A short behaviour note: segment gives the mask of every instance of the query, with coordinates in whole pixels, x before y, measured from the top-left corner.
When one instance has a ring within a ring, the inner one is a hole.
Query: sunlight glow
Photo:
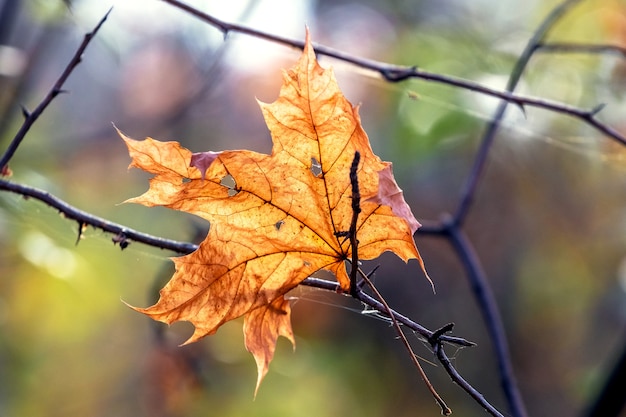
[[[72,277],[76,271],[77,263],[75,254],[71,251],[65,248],[57,246],[54,241],[42,233],[35,231],[31,231],[22,237],[19,244],[19,250],[24,258],[34,265],[43,269],[51,275],[57,278],[64,279],[68,279]]]
[[[128,50],[150,36],[172,35],[184,27],[184,33],[177,33],[199,49],[218,48],[224,41],[222,33],[216,28],[163,1],[147,0],[116,0],[113,4],[113,9],[102,35],[111,40],[121,50]],[[303,39],[305,24],[312,24],[313,16],[310,1],[287,2],[276,0],[243,0],[215,1],[189,0],[184,3],[226,22],[244,24],[259,30],[284,37]],[[259,65],[270,65],[273,61],[276,45],[244,35],[233,33],[230,37],[235,41],[230,45],[226,59],[239,69],[258,70]],[[100,2],[85,1],[77,4],[75,15],[87,31],[109,9]]]

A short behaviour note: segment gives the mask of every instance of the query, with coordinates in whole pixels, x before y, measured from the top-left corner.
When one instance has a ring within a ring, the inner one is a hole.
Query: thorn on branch
[[[399,82],[409,78],[413,77],[417,70],[417,66],[413,66],[409,68],[399,68],[395,69],[393,68],[388,69],[384,68],[379,71],[385,80],[391,82]]]
[[[20,106],[24,119],[29,119],[27,118],[31,117],[31,113],[24,105],[20,104]]]
[[[119,244],[119,245],[122,251],[123,250],[128,247],[131,242],[128,239],[128,238],[124,232],[121,232],[112,238],[112,242],[115,244]]]
[[[61,94],[64,94],[69,93],[69,90],[63,89],[54,89],[52,92],[52,96],[55,97]],[[80,62],[80,60],[77,61]]]
[[[100,28],[108,18],[113,9],[113,6],[111,6],[108,11],[107,11],[103,17],[99,22],[95,28],[89,33],[86,35],[93,36],[94,36]]]
[[[84,231],[86,230],[87,226],[84,222],[80,221],[78,223],[78,229],[77,238],[75,244],[77,246],[81,239],[82,239]]]
[[[590,117],[594,117],[605,108],[607,104],[605,103],[600,103],[592,109],[589,113]]]

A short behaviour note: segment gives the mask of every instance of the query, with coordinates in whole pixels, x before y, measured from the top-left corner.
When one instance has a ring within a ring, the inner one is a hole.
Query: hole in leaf
[[[310,169],[314,176],[319,178],[322,174],[322,168],[320,163],[315,157],[311,157],[311,167]]]
[[[221,185],[228,188],[228,196],[231,197],[237,194],[238,194],[238,190],[236,188],[236,183],[234,178],[229,174],[225,175],[220,182],[220,186]]]
[[[185,184],[191,182],[191,179],[184,177],[183,176],[182,183]]]
[[[281,226],[285,223],[284,220],[281,220],[277,222],[276,221],[275,226],[276,230],[280,230]]]

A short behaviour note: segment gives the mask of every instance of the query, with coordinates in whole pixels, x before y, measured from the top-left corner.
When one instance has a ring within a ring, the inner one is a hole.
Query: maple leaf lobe
[[[290,302],[281,296],[267,306],[262,307],[254,310],[245,316],[243,328],[246,349],[253,355],[257,364],[258,376],[255,394],[257,393],[261,383],[268,371],[269,365],[274,356],[277,339],[280,335],[290,340],[295,351],[295,340],[290,320],[291,312]]]
[[[358,259],[374,259],[385,251],[392,251],[405,261],[415,258],[423,265],[412,236],[418,224],[404,200],[391,172],[390,163],[381,161],[372,151],[367,135],[362,127],[358,111],[342,94],[331,69],[323,69],[317,64],[308,32],[303,54],[293,69],[284,72],[284,79],[278,99],[270,104],[258,102],[274,142],[271,155],[244,150],[233,151],[193,153],[175,142],[137,141],[120,134],[128,147],[133,166],[154,174],[148,192],[127,201],[152,206],[159,205],[195,214],[209,221],[211,228],[206,238],[193,253],[174,259],[176,270],[172,278],[160,292],[160,299],[151,307],[134,309],[165,323],[188,320],[195,326],[194,334],[184,343],[189,343],[216,332],[224,322],[243,316],[246,346],[256,359],[259,374],[257,389],[273,356],[277,337],[282,335],[293,341],[288,303],[283,295],[320,269],[332,271],[344,291],[349,291],[350,281],[344,263],[351,253],[350,240],[340,236],[350,230],[353,211],[352,182],[358,181],[361,211],[357,219]],[[351,181],[350,168],[357,150],[361,160]],[[230,175],[236,187],[223,182]]]

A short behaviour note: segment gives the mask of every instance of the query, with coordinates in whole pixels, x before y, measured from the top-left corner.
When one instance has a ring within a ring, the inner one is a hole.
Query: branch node
[[[449,323],[434,331],[433,333],[428,339],[429,344],[435,349],[441,342],[442,344],[441,338],[443,335],[451,331],[452,331],[453,327],[454,327],[454,323]]]
[[[131,242],[129,241],[127,235],[122,231],[112,238],[113,245],[118,244],[119,244],[121,250],[123,250],[127,248]]]
[[[383,77],[386,81],[393,82],[399,82],[414,76],[417,70],[417,66],[413,66],[408,68],[381,68],[379,72]]]

